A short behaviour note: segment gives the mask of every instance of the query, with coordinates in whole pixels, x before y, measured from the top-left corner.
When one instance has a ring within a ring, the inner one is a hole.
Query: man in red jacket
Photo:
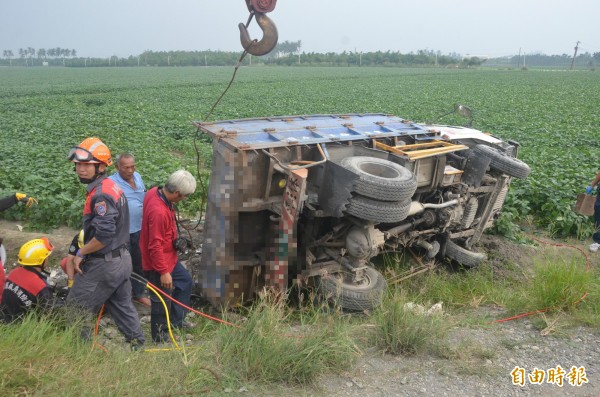
[[[153,284],[178,301],[189,306],[193,281],[187,269],[179,262],[177,250],[180,249],[176,223],[174,205],[194,192],[196,187],[196,182],[192,174],[184,170],[178,170],[169,177],[164,187],[155,187],[149,190],[144,198],[140,247],[142,258],[142,268],[147,279]],[[151,294],[151,333],[153,341],[158,343],[168,341],[167,315],[162,304],[156,295]],[[165,298],[170,322],[175,328],[182,328],[187,310]]]

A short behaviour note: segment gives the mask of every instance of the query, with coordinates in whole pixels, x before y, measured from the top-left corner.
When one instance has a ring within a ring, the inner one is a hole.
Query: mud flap
[[[281,209],[281,215],[273,233],[275,237],[269,246],[266,258],[265,275],[265,285],[283,291],[287,290],[289,275],[288,268],[290,264],[288,261],[297,261],[297,223],[298,217],[302,209],[303,197],[305,196],[306,184],[308,173],[308,169],[299,169],[291,172],[288,177],[285,190],[283,196],[283,201]],[[296,267],[295,262],[292,267]]]
[[[346,169],[335,162],[327,161],[324,172],[319,191],[319,204],[322,209],[329,213],[334,217],[339,218],[343,216],[343,212],[349,200],[352,196],[351,192],[355,181],[358,179],[358,175],[351,171]]]

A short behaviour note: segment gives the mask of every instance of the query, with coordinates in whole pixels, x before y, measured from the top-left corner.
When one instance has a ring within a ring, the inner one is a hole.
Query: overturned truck
[[[444,126],[425,126],[388,114],[350,114],[346,115],[318,115],[234,120],[195,124],[199,130],[213,137],[213,156],[204,231],[203,255],[197,273],[202,295],[217,306],[236,304],[252,300],[264,286],[285,291],[294,284],[314,286],[325,297],[350,310],[368,310],[380,304],[386,284],[384,277],[371,263],[372,258],[382,253],[412,247],[429,258],[447,257],[471,268],[485,260],[485,254],[472,251],[484,231],[493,225],[502,208],[512,177],[526,178],[530,171],[529,167],[517,158],[518,143],[504,141],[471,128]]]

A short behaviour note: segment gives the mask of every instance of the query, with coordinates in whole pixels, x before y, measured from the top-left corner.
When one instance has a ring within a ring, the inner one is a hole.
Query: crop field
[[[192,121],[304,114],[383,112],[394,114],[419,122],[464,123],[458,116],[437,117],[450,111],[455,103],[468,104],[474,111],[474,127],[521,143],[520,157],[532,167],[529,179],[514,182],[504,216],[507,221],[528,219],[554,234],[588,236],[592,227],[590,220],[571,211],[576,195],[584,190],[599,168],[600,128],[600,72],[417,69],[375,68],[244,67],[239,70],[235,81],[209,119],[204,118],[231,78],[234,68],[96,68],[92,69],[38,68],[0,68],[0,193],[22,191],[40,199],[40,205],[28,210],[18,207],[1,215],[12,220],[26,218],[34,228],[48,228],[64,224],[78,226],[85,193],[65,155],[86,136],[98,136],[108,144],[114,154],[128,150],[136,156],[138,167],[148,186],[162,183],[170,172],[183,166],[196,173],[196,153],[193,143],[196,132]],[[207,137],[200,137],[199,144],[204,178],[209,173],[211,151]],[[190,200],[188,211],[200,201]]]

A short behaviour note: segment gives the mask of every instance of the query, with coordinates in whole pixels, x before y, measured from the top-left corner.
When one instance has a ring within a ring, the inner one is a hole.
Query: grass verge
[[[556,334],[574,325],[600,326],[600,278],[597,269],[586,272],[581,263],[567,258],[539,256],[529,270],[519,266],[497,269],[490,265],[464,272],[441,270],[416,276],[407,282],[391,286],[382,305],[369,316],[355,316],[323,306],[310,305],[292,309],[281,300],[266,297],[236,317],[240,328],[224,326],[199,318],[194,333],[194,343],[179,351],[165,349],[152,352],[130,352],[127,346],[116,342],[106,352],[79,341],[79,328],[58,317],[28,316],[20,323],[0,326],[0,395],[88,396],[113,395],[143,396],[200,394],[217,395],[227,390],[235,391],[246,388],[249,394],[285,394],[293,385],[313,385],[320,376],[349,370],[360,356],[362,347],[395,354],[431,354],[446,360],[441,365],[464,374],[478,374],[484,362],[494,359],[493,346],[477,345],[476,339],[467,341],[451,336],[462,327],[477,327],[479,332],[486,332],[499,310],[473,310],[479,306],[492,305],[507,308],[512,315],[549,307],[555,309],[534,318],[534,325],[544,332]],[[443,300],[444,315],[425,316],[405,307],[407,301],[427,306]],[[575,306],[586,291],[586,298]]]
[[[381,307],[376,310],[373,317],[376,325],[374,336],[374,342],[382,351],[394,354],[415,354],[427,350],[436,350],[440,342],[444,340],[449,327],[448,323],[441,313],[435,314],[430,314],[411,308],[410,302],[404,294],[396,291],[386,297]]]
[[[217,361],[229,371],[237,373],[243,379],[261,382],[283,382],[293,384],[303,384],[312,383],[317,377],[325,372],[343,370],[351,367],[360,352],[350,335],[350,327],[343,321],[332,316],[324,318],[324,322],[311,326],[308,332],[291,328],[284,300],[278,302],[263,300],[249,310],[247,321],[242,328],[223,327],[216,333]]]

